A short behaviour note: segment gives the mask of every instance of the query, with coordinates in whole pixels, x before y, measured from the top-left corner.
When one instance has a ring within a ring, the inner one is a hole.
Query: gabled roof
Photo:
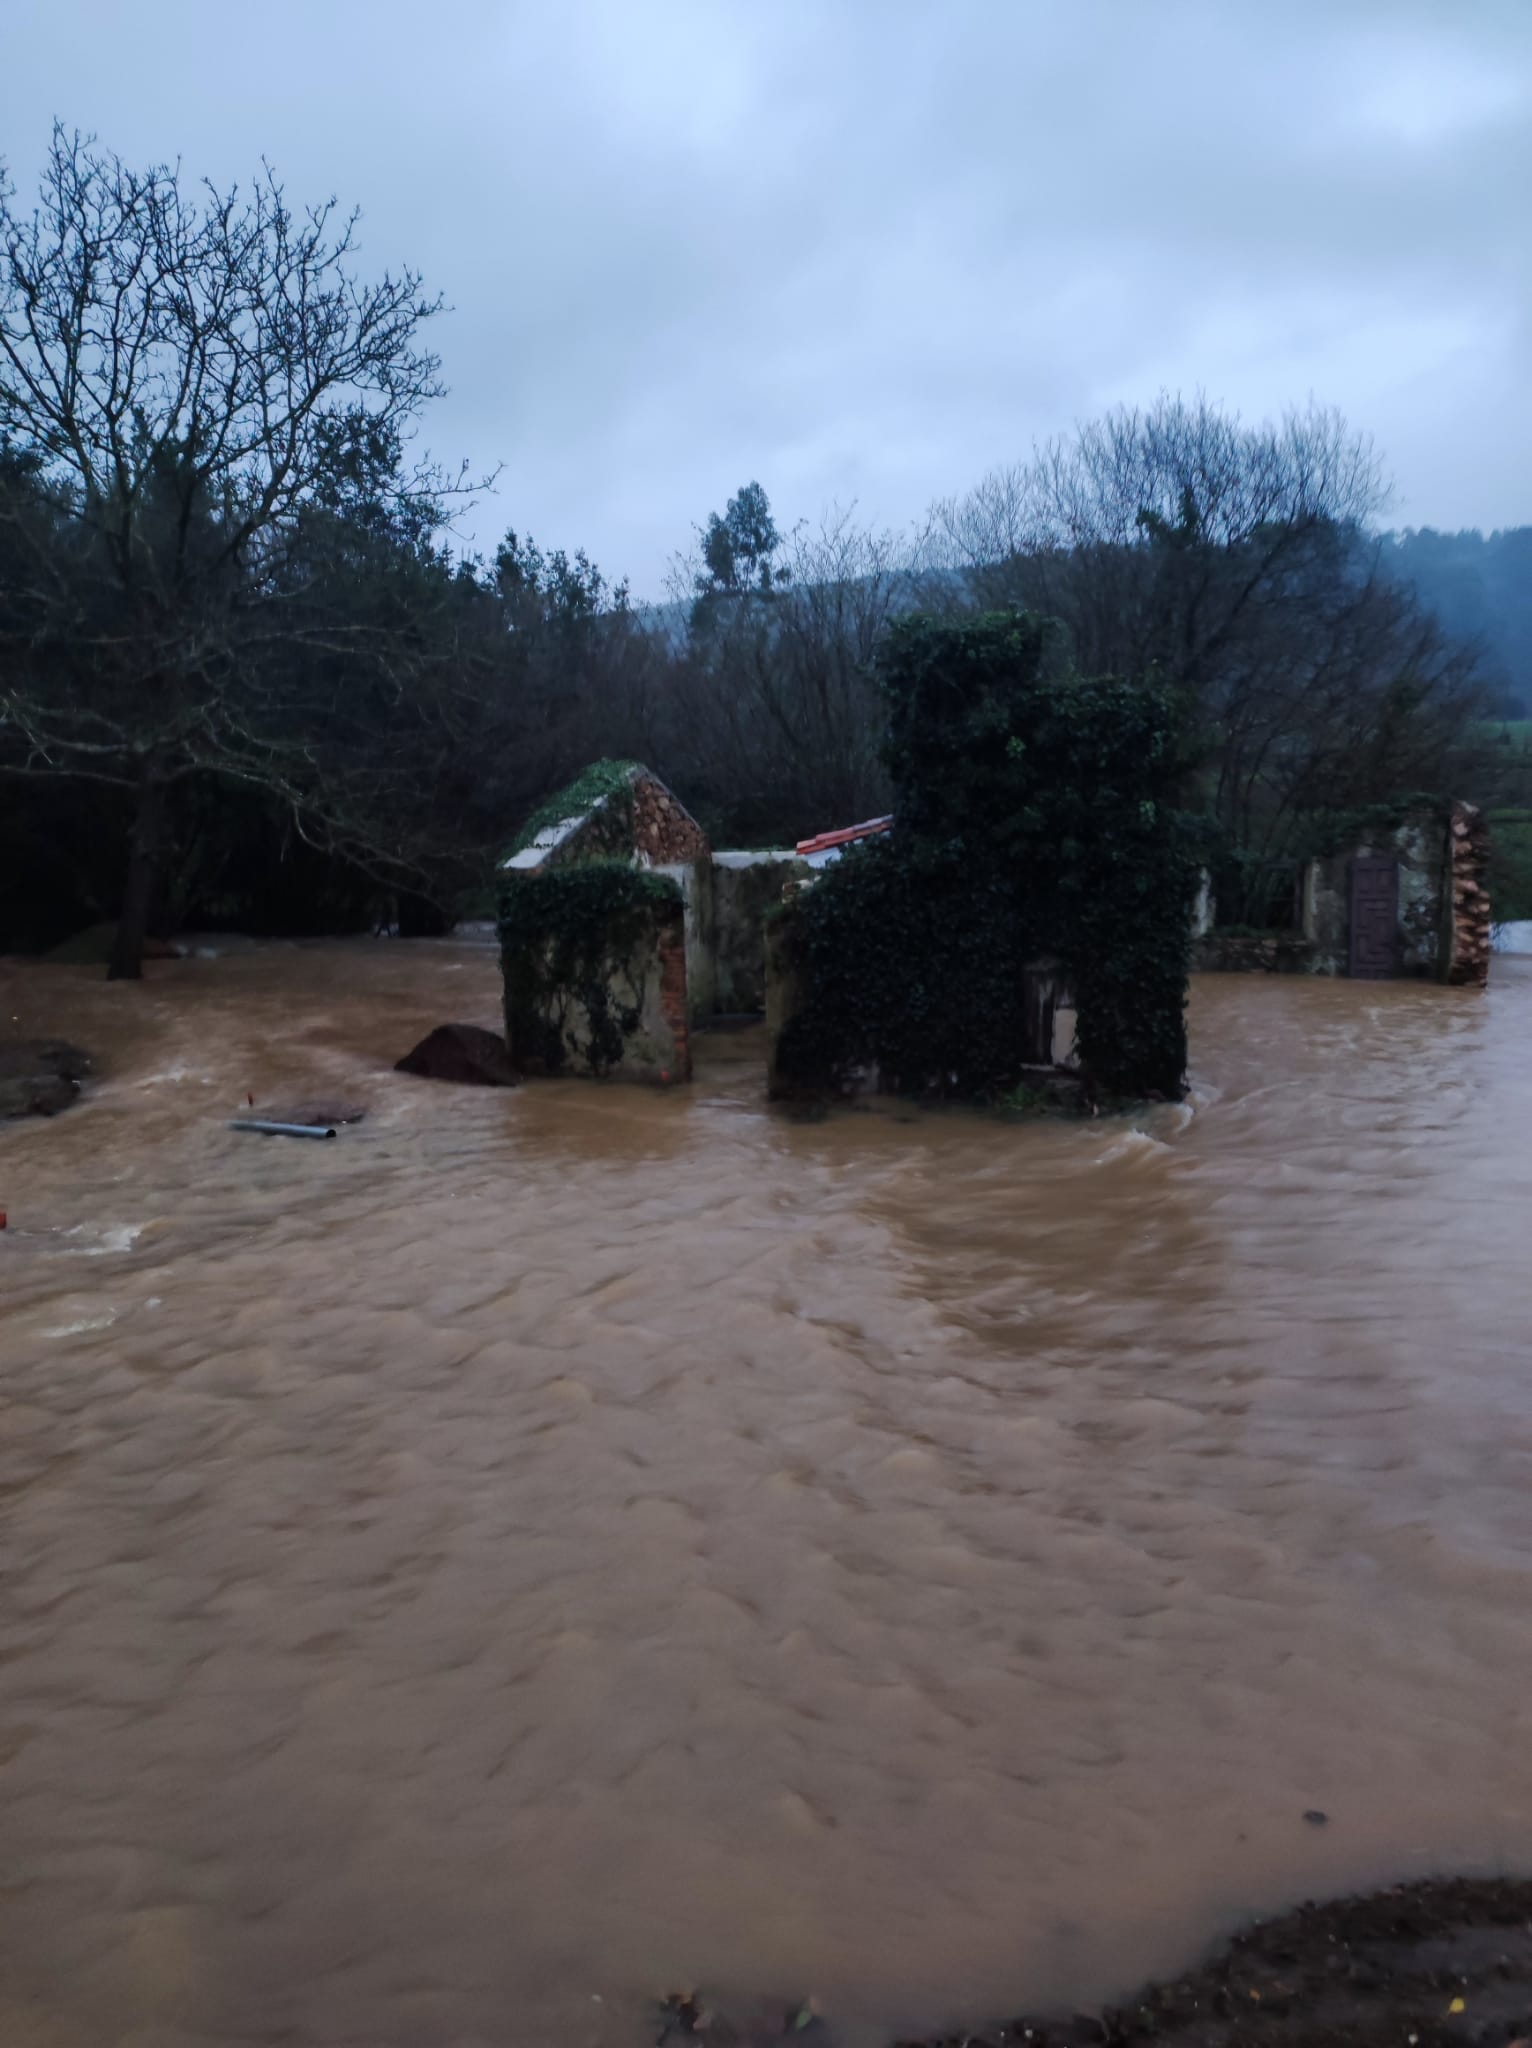
[[[707,852],[706,838],[695,820],[659,777],[640,762],[617,759],[596,760],[527,819],[500,863],[500,872],[535,874],[551,861],[561,866],[566,857],[588,858],[592,849],[578,843],[586,828],[595,826],[593,848],[604,857],[632,858],[643,866],[667,859],[686,860]],[[607,812],[615,813],[607,824],[595,824]]]
[[[630,786],[636,774],[643,772],[640,764],[628,760],[604,759],[591,763],[580,775],[536,809],[521,827],[501,865],[503,869],[524,871],[536,868],[595,811],[603,807],[613,793]]]
[[[608,801],[603,797],[586,810],[539,827],[532,839],[501,862],[502,871],[525,872],[539,869],[551,854],[577,831],[588,819],[592,810]]]

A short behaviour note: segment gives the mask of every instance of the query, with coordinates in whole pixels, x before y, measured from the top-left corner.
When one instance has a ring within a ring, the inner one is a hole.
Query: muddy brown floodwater
[[[1213,977],[1194,989],[1192,1104],[1084,1126],[883,1110],[803,1124],[768,1112],[750,1040],[711,1040],[692,1090],[653,1094],[571,1083],[461,1092],[387,1071],[431,1023],[497,1020],[494,958],[467,945],[350,942],[156,965],[142,987],[108,986],[91,970],[0,962],[1,1030],[65,1033],[103,1056],[103,1081],[65,1118],[0,1131],[0,1902],[0,2041],[13,2048],[269,2043],[380,2048],[637,2042],[651,1996],[697,1982],[725,1997],[814,1995],[856,2041],[1123,1992],[1255,1912],[1385,1879],[1532,1865],[1532,967],[1497,959],[1489,996],[1422,986]],[[248,1090],[261,1106],[323,1092],[369,1101],[370,1119],[324,1146],[231,1134]]]

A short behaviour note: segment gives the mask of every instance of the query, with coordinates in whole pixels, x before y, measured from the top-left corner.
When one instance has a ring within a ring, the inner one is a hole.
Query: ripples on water
[[[1532,962],[1498,960],[1489,997],[1417,986],[1209,977],[1194,991],[1194,1101],[1129,1123],[1019,1125],[890,1108],[798,1124],[766,1112],[750,1042],[712,1039],[692,1090],[660,1095],[557,1083],[505,1094],[440,1088],[386,1070],[430,1023],[496,1019],[493,960],[466,947],[349,944],[163,965],[138,989],[75,970],[0,963],[8,1028],[67,1033],[106,1055],[104,1081],[63,1120],[0,1131],[0,1532],[0,2039],[9,2047],[633,2042],[646,1996],[697,1980],[733,1995],[814,1993],[860,2037],[1122,1989],[1253,1910],[1390,1875],[1532,1863],[1529,1202],[1532,1198]],[[230,1134],[248,1090],[261,1106],[322,1091],[370,1101],[369,1121],[321,1147]]]

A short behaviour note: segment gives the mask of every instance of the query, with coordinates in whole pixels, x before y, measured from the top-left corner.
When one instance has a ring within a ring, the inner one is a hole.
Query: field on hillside
[[[1532,810],[1506,808],[1488,813],[1491,831],[1490,888],[1492,915],[1496,923],[1532,919]]]

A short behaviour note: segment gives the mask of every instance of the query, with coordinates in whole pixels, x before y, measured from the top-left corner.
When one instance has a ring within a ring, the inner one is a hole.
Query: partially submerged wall
[[[507,1043],[516,1068],[527,1074],[608,1076],[629,1081],[678,1081],[690,1078],[691,1068],[683,901],[674,880],[617,863],[600,861],[509,882],[502,899],[501,932]]]
[[[1440,812],[1417,812],[1396,825],[1363,832],[1347,846],[1308,864],[1303,881],[1302,910],[1303,937],[1313,946],[1311,972],[1340,976],[1350,972],[1352,864],[1360,860],[1392,859],[1398,864],[1398,883],[1394,969],[1400,976],[1429,977],[1443,974],[1443,905],[1447,890],[1447,828]]]
[[[1198,971],[1309,973],[1315,972],[1315,948],[1298,933],[1221,932],[1212,928],[1195,939],[1193,959]]]
[[[655,870],[675,881],[684,903],[689,1012],[693,1025],[701,1029],[714,1016],[762,1012],[766,1003],[765,930],[768,912],[782,902],[786,884],[812,875],[810,865],[793,854],[775,851],[728,852],[664,865]]]
[[[769,913],[782,903],[787,885],[807,879],[814,873],[808,862],[791,853],[774,851],[718,853],[712,862],[714,920],[712,938],[715,1011],[726,1014],[764,1011],[766,1004],[766,932]]]
[[[1492,944],[1490,899],[1488,893],[1489,829],[1479,808],[1461,803],[1454,805],[1449,825],[1448,853],[1451,894],[1447,924],[1446,979],[1452,985],[1484,986],[1487,982]]]
[[[1482,985],[1487,977],[1490,948],[1490,907],[1487,889],[1488,829],[1476,807],[1458,802],[1449,811],[1421,809],[1391,823],[1364,829],[1328,854],[1308,861],[1300,878],[1300,929],[1288,933],[1205,928],[1194,933],[1195,962],[1200,969],[1348,975],[1355,972],[1441,980],[1458,985]],[[1356,955],[1354,924],[1358,868],[1374,870],[1373,887],[1394,890],[1391,930],[1379,934],[1377,901],[1373,902],[1372,957]]]

